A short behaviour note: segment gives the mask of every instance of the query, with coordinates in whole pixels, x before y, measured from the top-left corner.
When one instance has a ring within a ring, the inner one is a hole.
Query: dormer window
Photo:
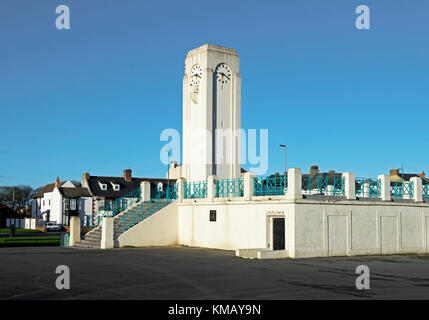
[[[115,191],[119,191],[120,190],[120,186],[121,185],[117,184],[112,183],[113,188]]]
[[[107,184],[99,182],[100,188],[100,189],[104,191],[107,190]]]
[[[159,182],[157,186],[157,190],[160,192],[164,191],[163,190],[163,183],[161,182]]]

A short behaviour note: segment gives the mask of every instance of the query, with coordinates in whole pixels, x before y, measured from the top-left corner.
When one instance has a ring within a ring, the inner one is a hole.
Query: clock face
[[[194,86],[198,86],[200,82],[202,75],[202,70],[200,66],[198,65],[196,65],[192,68],[191,73],[191,85]]]
[[[222,87],[227,84],[231,81],[231,71],[229,67],[225,64],[221,64],[217,67],[216,72],[217,80],[222,86]]]

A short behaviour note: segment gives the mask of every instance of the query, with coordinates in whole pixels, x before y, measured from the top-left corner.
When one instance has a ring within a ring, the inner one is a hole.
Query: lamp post
[[[282,144],[280,144],[280,147],[284,148],[284,187],[286,188],[287,179],[286,176],[287,171],[286,170],[286,145]]]

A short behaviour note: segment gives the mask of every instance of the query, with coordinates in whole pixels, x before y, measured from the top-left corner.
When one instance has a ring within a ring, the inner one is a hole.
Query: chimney
[[[125,181],[132,181],[132,170],[130,169],[125,169],[124,172],[124,177]]]
[[[310,175],[318,174],[319,172],[319,167],[316,165],[312,165],[310,169]]]
[[[423,170],[423,172],[419,174],[420,178],[425,179],[426,177],[425,178],[425,173]]]
[[[60,186],[60,181],[59,177],[57,177],[55,183],[55,188],[59,188]]]
[[[90,174],[88,173],[83,173],[82,175],[81,184],[83,188],[89,188],[88,182],[90,177]]]
[[[390,176],[399,176],[399,170],[401,169],[391,169],[390,172]]]

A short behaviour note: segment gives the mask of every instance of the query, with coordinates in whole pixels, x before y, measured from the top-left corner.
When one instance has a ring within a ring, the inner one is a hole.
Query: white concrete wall
[[[161,246],[178,245],[178,216],[177,203],[173,202],[167,206],[158,211],[138,224],[119,236],[117,240],[117,246],[121,247],[126,246]]]
[[[202,247],[232,250],[238,249],[261,248],[271,247],[270,228],[270,218],[275,217],[284,217],[286,225],[286,249],[293,244],[292,242],[293,238],[289,239],[288,236],[293,235],[293,216],[287,213],[292,212],[293,204],[289,203],[272,201],[257,201],[253,202],[237,201],[232,202],[226,201],[217,201],[213,203],[200,203],[199,205],[188,203],[179,204],[179,244]],[[215,222],[209,220],[210,210],[216,210],[217,214],[217,218]]]
[[[358,255],[416,253],[429,252],[429,208],[428,204],[408,203],[393,203],[353,201],[346,200],[341,202],[300,200],[293,202],[285,200],[258,200],[254,201],[216,201],[212,203],[201,201],[178,204],[179,218],[179,244],[202,247],[232,250],[258,248],[272,248],[272,218],[285,216],[285,244],[290,256],[298,258],[311,257]],[[217,222],[209,221],[209,210],[217,210]]]
[[[366,202],[368,203],[330,204],[297,204],[295,211],[295,243],[296,257],[333,256],[380,254],[422,253],[428,252],[429,216],[429,207],[412,204],[389,203],[389,204]]]

